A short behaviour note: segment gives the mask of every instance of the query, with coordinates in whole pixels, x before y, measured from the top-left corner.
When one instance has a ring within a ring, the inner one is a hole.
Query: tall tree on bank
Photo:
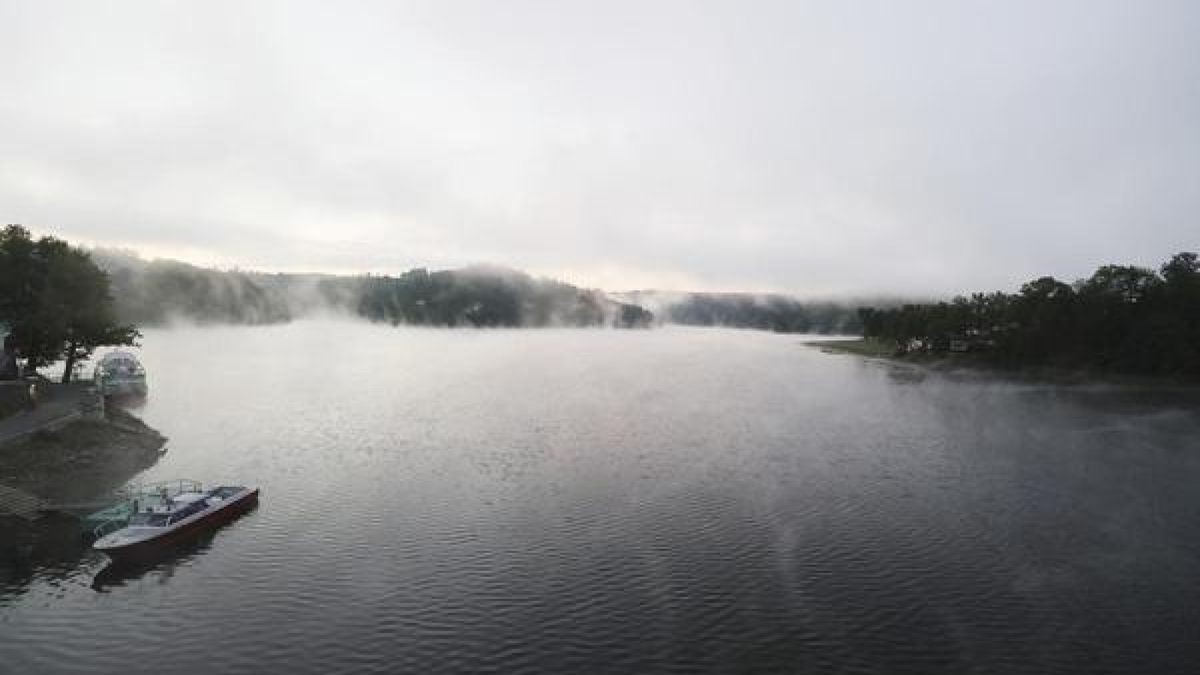
[[[10,325],[20,348],[31,366],[35,368],[64,360],[63,382],[70,381],[75,364],[89,357],[97,347],[105,345],[133,345],[140,335],[134,327],[116,322],[108,275],[94,264],[88,253],[51,236],[33,240],[26,228],[9,224],[0,234],[0,320]]]

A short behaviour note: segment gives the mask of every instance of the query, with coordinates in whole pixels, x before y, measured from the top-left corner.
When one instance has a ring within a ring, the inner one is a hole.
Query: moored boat
[[[99,538],[92,546],[115,560],[136,560],[154,556],[165,548],[189,539],[203,532],[211,530],[235,518],[257,504],[259,492],[258,487],[232,486],[221,486],[205,490],[184,491],[174,495],[164,494],[152,504],[135,503],[134,512],[125,527]]]
[[[177,479],[147,484],[135,484],[117,491],[114,503],[100,510],[88,514],[80,518],[81,534],[89,543],[128,525],[131,518],[140,508],[144,509],[156,504],[163,505],[175,497],[184,493],[199,493],[204,491],[203,485],[197,481],[186,479]]]
[[[132,353],[116,350],[105,355],[96,364],[93,376],[94,383],[101,395],[106,397],[119,396],[145,397],[147,393],[147,382],[145,369]]]

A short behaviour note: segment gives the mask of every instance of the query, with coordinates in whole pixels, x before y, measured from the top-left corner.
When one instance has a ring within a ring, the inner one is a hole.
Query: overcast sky
[[[1005,289],[1047,272],[1071,281],[1107,261],[1157,265],[1175,251],[1200,249],[1200,2],[848,2],[516,2],[15,2],[0,0],[0,220],[81,242],[122,246],[202,264],[288,271],[386,271],[492,262],[612,290],[639,288],[773,290],[802,294],[931,293]]]

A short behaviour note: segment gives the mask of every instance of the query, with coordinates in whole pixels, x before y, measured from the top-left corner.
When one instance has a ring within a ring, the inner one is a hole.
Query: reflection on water
[[[723,330],[595,331],[436,331],[331,323],[307,323],[273,328],[148,331],[141,356],[153,384],[141,414],[171,439],[171,450],[141,478],[261,484],[265,496],[259,510],[150,568],[112,571],[96,553],[78,549],[36,558],[0,592],[0,661],[15,672],[150,672],[168,645],[174,658],[220,672],[260,672],[264,663],[293,672],[994,672],[1192,672],[1200,607],[1200,417],[1194,392],[1112,387],[1057,387],[911,369],[805,348],[795,337]],[[95,628],[113,624],[138,640],[112,639]]]
[[[148,399],[149,393],[123,393],[106,397],[106,405],[113,406],[135,413],[140,413],[144,408]]]
[[[928,370],[914,365],[881,361],[877,364],[884,369],[889,379],[896,384],[918,384],[924,381],[929,374]]]
[[[81,562],[88,554],[88,547],[81,538],[79,524],[74,518],[56,514],[48,514],[32,525],[22,521],[0,521],[0,604],[10,596],[18,594],[37,580],[62,579],[76,572]]]
[[[207,551],[211,545],[212,537],[207,535],[183,546],[179,546],[164,552],[162,557],[153,561],[129,562],[110,562],[100,569],[92,579],[91,588],[98,592],[108,592],[114,587],[120,587],[144,577],[152,578],[156,583],[164,583],[170,579],[178,567],[190,563],[194,557]]]

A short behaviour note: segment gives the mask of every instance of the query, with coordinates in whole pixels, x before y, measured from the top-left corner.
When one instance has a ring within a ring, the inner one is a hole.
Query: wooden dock
[[[6,486],[0,484],[0,516],[16,516],[31,521],[37,519],[47,507],[46,501],[32,494]]]

